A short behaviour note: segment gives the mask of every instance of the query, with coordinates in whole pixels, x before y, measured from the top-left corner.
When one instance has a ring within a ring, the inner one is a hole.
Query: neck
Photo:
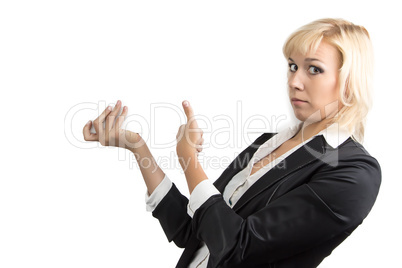
[[[291,140],[295,141],[300,143],[307,140],[326,128],[331,124],[331,120],[327,118],[320,121],[312,123],[303,122],[301,129],[298,132]]]

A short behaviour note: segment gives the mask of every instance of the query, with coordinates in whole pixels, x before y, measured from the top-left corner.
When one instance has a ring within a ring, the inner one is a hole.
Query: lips
[[[291,101],[294,102],[308,102],[297,98],[292,98]]]

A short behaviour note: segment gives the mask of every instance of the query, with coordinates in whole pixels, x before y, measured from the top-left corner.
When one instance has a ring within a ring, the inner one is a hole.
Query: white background
[[[0,69],[1,111],[0,252],[0,267],[174,267],[182,251],[167,240],[158,222],[145,208],[144,197],[146,189],[140,172],[130,152],[83,141],[82,128],[87,121],[97,117],[100,108],[119,100],[129,107],[130,123],[125,126],[155,140],[146,140],[156,159],[165,165],[162,169],[187,197],[187,185],[176,158],[174,142],[178,127],[185,122],[180,103],[185,99],[190,101],[196,114],[204,116],[214,130],[229,126],[214,116],[225,115],[233,119],[236,128],[216,136],[216,141],[231,141],[230,146],[211,146],[203,151],[205,159],[231,160],[263,131],[277,131],[292,123],[293,117],[286,95],[286,63],[281,50],[286,37],[297,28],[316,19],[327,17],[343,18],[366,27],[371,36],[375,52],[375,89],[374,106],[369,117],[364,147],[381,163],[383,180],[377,202],[363,224],[322,263],[319,267],[400,267],[401,218],[400,213],[402,179],[399,173],[400,95],[401,90],[400,13],[394,1],[215,1],[0,1]],[[215,180],[229,163],[223,161],[219,164],[205,164],[205,171],[211,180]],[[250,123],[256,130],[247,129],[246,120],[257,117],[267,119],[268,125],[261,120]],[[206,143],[211,142],[212,133],[204,133]]]

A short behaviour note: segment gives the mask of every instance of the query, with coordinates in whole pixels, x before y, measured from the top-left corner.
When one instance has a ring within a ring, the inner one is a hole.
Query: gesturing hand
[[[204,140],[202,137],[203,133],[202,129],[199,129],[197,122],[194,117],[193,110],[188,101],[183,101],[182,105],[186,115],[187,119],[187,123],[180,126],[176,137],[177,141],[177,145],[176,149],[179,159],[181,159],[195,156],[197,154],[202,151],[202,145]]]
[[[117,115],[120,113],[121,105],[121,101],[119,100],[113,110],[112,110],[110,106],[105,109],[99,117],[95,119],[93,123],[96,133],[90,133],[90,129],[93,121],[89,121],[83,128],[84,141],[98,141],[104,146],[112,146],[119,147],[127,149],[134,147],[136,143],[140,140],[139,134],[126,130],[120,128],[123,123],[127,114],[128,108],[125,106],[120,116]],[[103,123],[106,119],[105,127],[103,127]]]

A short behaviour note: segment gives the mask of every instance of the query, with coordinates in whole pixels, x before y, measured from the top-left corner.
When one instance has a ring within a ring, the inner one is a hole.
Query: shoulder
[[[309,183],[308,183],[314,193],[316,193],[334,213],[344,216],[350,222],[359,223],[367,216],[374,204],[378,195],[381,183],[381,169],[377,160],[367,152],[361,144],[350,138],[335,149],[331,147],[323,158],[316,170]]]
[[[375,198],[378,194],[382,178],[380,163],[364,148],[364,146],[351,138],[348,138],[336,148],[333,148],[325,144],[326,150],[320,160],[317,164],[315,174],[312,180],[319,183],[324,180],[328,180],[332,182],[334,186],[338,186],[342,185],[341,189],[345,189],[347,188],[352,191],[358,191],[367,195],[366,197],[371,196]]]
[[[339,162],[338,164],[343,164],[347,165],[348,162],[350,164],[355,163],[361,163],[361,162],[369,164],[379,170],[381,170],[380,165],[376,158],[371,155],[364,147],[364,146],[350,137],[341,144],[336,148],[332,148],[327,144],[325,145],[326,149],[326,154],[327,158],[333,159]],[[337,163],[327,163],[333,166],[337,166]]]
[[[339,157],[341,161],[350,162],[354,162],[364,164],[368,167],[369,166],[374,169],[379,173],[381,173],[381,168],[378,160],[367,151],[364,146],[352,138],[348,138],[344,143],[339,146]]]

